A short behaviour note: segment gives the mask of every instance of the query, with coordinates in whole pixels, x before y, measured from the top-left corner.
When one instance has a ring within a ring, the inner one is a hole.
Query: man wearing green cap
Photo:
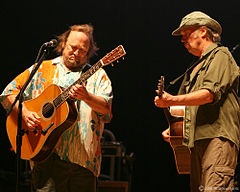
[[[218,22],[207,15],[199,11],[194,11],[183,18],[178,28],[171,34],[175,36],[182,35],[181,41],[189,52],[200,59],[186,72],[178,94],[179,95],[171,95],[164,91],[161,97],[156,96],[154,102],[157,107],[165,107],[185,105],[184,134],[183,145],[188,146],[191,150],[191,172],[190,179],[192,192],[199,191],[232,191],[234,187],[233,183],[238,154],[240,133],[239,129],[240,115],[240,108],[238,98],[239,68],[228,49],[220,44],[222,28]],[[164,140],[169,141],[169,128],[162,133]]]

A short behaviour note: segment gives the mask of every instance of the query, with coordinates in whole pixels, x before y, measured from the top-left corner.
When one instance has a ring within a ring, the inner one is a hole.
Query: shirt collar
[[[56,57],[56,58],[52,60],[52,64],[55,65],[59,63],[61,63],[61,57],[59,56],[60,57]]]
[[[217,47],[218,47],[218,44],[217,43],[213,43],[209,45],[204,52],[203,51],[202,57],[206,55],[210,52]]]

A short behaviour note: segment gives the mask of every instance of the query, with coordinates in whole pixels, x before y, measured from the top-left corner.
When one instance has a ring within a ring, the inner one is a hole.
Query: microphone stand
[[[16,140],[17,150],[16,148],[17,162],[17,168],[16,187],[16,192],[19,192],[20,182],[20,164],[21,154],[22,138],[24,134],[28,134],[28,131],[22,129],[22,110],[23,94],[28,85],[32,79],[36,72],[40,66],[42,62],[46,57],[48,53],[48,47],[44,45],[42,45],[39,52],[44,48],[43,53],[41,57],[37,63],[36,61],[39,59],[36,59],[35,64],[35,66],[31,72],[27,80],[16,97],[12,105],[7,113],[7,117],[10,114],[14,107],[17,101],[18,101],[18,121],[17,125],[18,125]]]

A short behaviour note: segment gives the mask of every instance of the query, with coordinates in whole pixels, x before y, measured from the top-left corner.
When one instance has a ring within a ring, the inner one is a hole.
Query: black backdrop
[[[161,133],[168,125],[161,110],[155,107],[153,101],[158,78],[165,74],[167,83],[185,71],[187,65],[191,62],[193,58],[182,45],[179,37],[172,37],[171,33],[179,24],[182,17],[194,10],[200,10],[207,13],[221,23],[223,28],[222,43],[231,49],[240,42],[239,33],[240,27],[239,23],[240,15],[238,0],[218,1],[172,1],[141,0],[135,1],[124,0],[116,1],[105,0],[97,1],[89,0],[85,1],[69,0],[36,0],[34,1],[3,1],[0,10],[1,26],[1,54],[0,87],[1,91],[15,76],[34,63],[40,45],[64,32],[71,25],[76,24],[91,23],[95,28],[94,34],[96,43],[100,49],[97,56],[91,60],[92,65],[119,44],[123,45],[127,53],[126,59],[113,67],[109,66],[105,68],[112,82],[114,94],[113,109],[113,118],[111,123],[106,125],[125,146],[128,154],[134,152],[136,160],[134,166],[132,191],[147,190],[151,191],[172,190],[189,190],[189,177],[185,175],[177,175],[172,152],[170,146],[162,140]],[[15,171],[15,154],[9,151],[10,146],[5,131],[5,113],[1,107],[1,125],[0,138],[2,155],[0,170]],[[172,93],[176,93],[179,84],[168,90]],[[240,51],[236,50],[234,54],[236,60],[239,60]]]

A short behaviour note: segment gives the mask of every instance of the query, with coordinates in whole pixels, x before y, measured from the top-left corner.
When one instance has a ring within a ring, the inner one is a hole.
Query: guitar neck
[[[72,86],[77,84],[81,84],[80,85],[87,81],[88,77],[89,78],[98,70],[103,66],[101,60],[100,60],[89,69],[84,73],[82,74],[80,78],[67,88],[56,98],[53,101],[53,102],[56,108],[57,107],[59,106],[64,102],[70,97],[69,92]]]
[[[163,108],[164,113],[169,124],[170,124],[175,121],[177,121],[183,117],[180,117],[179,119],[179,117],[172,115],[169,108]],[[158,84],[158,96],[161,97],[162,97],[162,96],[164,89],[164,84],[165,78],[166,77],[162,76],[161,77]]]
[[[82,74],[80,78],[69,87],[68,90],[69,92],[70,87],[76,84],[82,84],[89,78],[97,71],[103,66],[102,63],[102,62],[100,59],[99,61],[84,73]]]

